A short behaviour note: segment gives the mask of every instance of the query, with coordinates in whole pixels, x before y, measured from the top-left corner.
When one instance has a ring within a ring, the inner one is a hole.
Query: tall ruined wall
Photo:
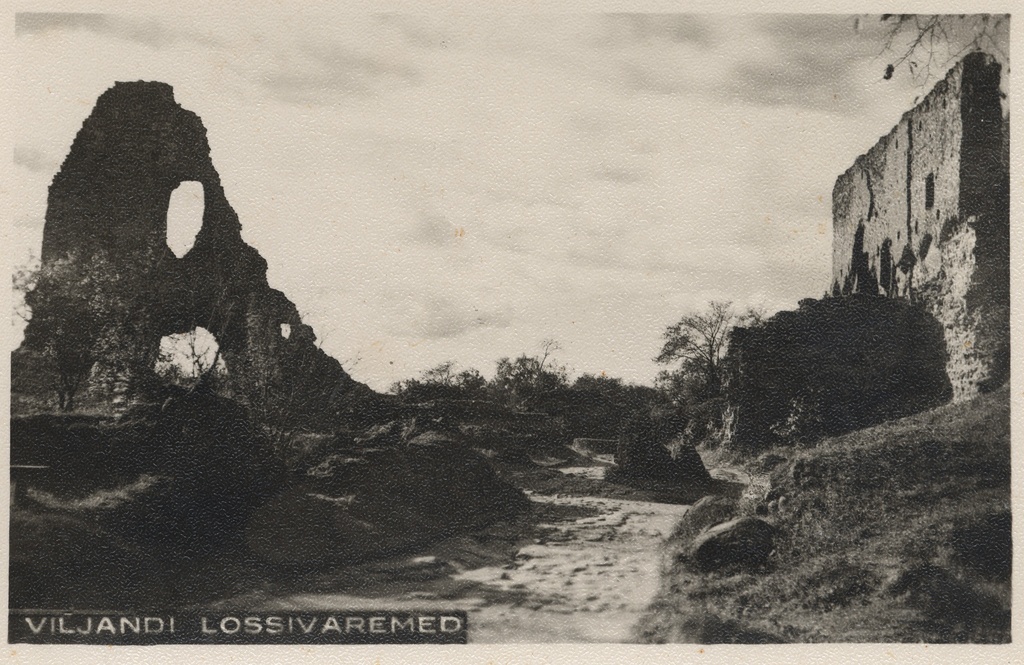
[[[267,283],[267,262],[242,239],[239,219],[228,201],[212,161],[205,128],[198,116],[176,104],[171,86],[160,82],[119,82],[102,94],[74,140],[70,152],[50,185],[41,259],[44,267],[70,257],[83,262],[101,255],[130,287],[134,306],[145,311],[143,327],[125,332],[150,368],[156,360],[161,337],[202,326],[215,335],[235,393],[248,398],[266,412],[293,412],[298,407],[324,420],[341,415],[341,396],[372,393],[351,379],[338,362],[317,348],[312,329],[303,324],[293,303]],[[171,193],[184,181],[198,181],[204,188],[203,221],[192,248],[178,259],[167,246],[167,216]],[[44,347],[40,330],[30,322],[25,334],[24,352]],[[281,324],[288,324],[291,334],[284,336]]]
[[[921,302],[943,327],[948,356],[947,369],[955,399],[963,399],[1004,382],[1009,372],[1009,270],[1008,123],[1000,107],[1000,64],[986,54],[973,53],[956,65],[915,108],[905,113],[897,125],[837,180],[833,193],[833,292],[878,294]]]

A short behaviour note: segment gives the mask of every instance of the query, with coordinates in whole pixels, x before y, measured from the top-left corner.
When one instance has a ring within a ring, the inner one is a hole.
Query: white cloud
[[[270,283],[293,300],[339,360],[361,359],[351,373],[379,390],[449,358],[489,373],[497,357],[535,351],[541,338],[562,340],[561,360],[581,371],[603,371],[637,381],[651,380],[661,331],[686,311],[716,297],[777,309],[823,292],[829,283],[831,186],[836,176],[895,122],[917,92],[906,81],[881,81],[876,64],[877,35],[855,33],[843,17],[521,16],[281,15],[269,33],[255,14],[197,23],[175,19],[88,16],[20,19],[16,47],[18,140],[15,219],[42,219],[48,180],[100,92],[117,80],[156,79],[172,83],[179,104],[199,114],[207,128],[214,163],[243,225],[243,236],[268,259]],[[27,246],[39,243],[38,230],[26,228],[13,239]]]

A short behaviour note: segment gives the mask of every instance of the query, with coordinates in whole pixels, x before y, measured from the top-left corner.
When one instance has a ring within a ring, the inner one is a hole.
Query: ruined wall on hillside
[[[176,103],[171,86],[160,82],[119,82],[102,94],[74,140],[70,152],[50,185],[41,257],[43,268],[68,259],[85,263],[99,256],[116,271],[119,283],[132,285],[127,293],[133,307],[146,312],[140,327],[119,333],[132,336],[128,343],[150,368],[155,363],[162,337],[204,327],[216,337],[234,392],[265,413],[294,414],[297,408],[324,421],[341,416],[346,395],[373,393],[349,377],[338,361],[319,350],[313,330],[302,322],[294,304],[267,283],[267,262],[241,238],[241,224],[227,197],[211,158],[205,129],[199,117]],[[167,245],[167,213],[172,192],[184,181],[200,182],[205,196],[202,223],[192,248],[179,259]],[[30,355],[47,344],[39,327],[29,323],[21,353]]]
[[[802,300],[797,311],[781,311],[757,326],[732,330],[728,356],[723,366],[728,409],[726,416],[727,439],[734,448],[752,451],[763,450],[771,446],[837,435],[935,407],[950,400],[953,391],[946,372],[945,338],[941,324],[921,307],[904,299],[853,294],[846,297]]]
[[[833,193],[833,293],[877,294],[920,302],[942,324],[947,348],[947,372],[957,401],[1001,384],[1009,374],[1009,208],[1008,123],[1000,99],[1000,65],[989,55],[973,52],[956,65],[915,108],[905,113],[897,125],[837,180]]]

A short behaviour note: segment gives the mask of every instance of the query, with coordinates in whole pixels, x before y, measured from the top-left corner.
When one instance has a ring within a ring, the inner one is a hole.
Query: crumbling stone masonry
[[[268,287],[266,260],[242,239],[240,222],[228,200],[212,162],[205,129],[199,117],[176,103],[171,86],[161,82],[119,82],[102,94],[77,135],[65,161],[50,186],[41,257],[43,265],[72,256],[82,261],[100,254],[122,274],[141,284],[134,292],[140,308],[146,308],[145,328],[132,331],[132,342],[147,357],[156,358],[162,336],[187,332],[201,325],[215,335],[234,392],[271,417],[295,417],[297,410],[328,423],[342,417],[343,404],[354,394],[373,395],[367,387],[352,380],[338,362],[317,347],[312,329],[303,323],[294,305],[279,291]],[[203,220],[192,248],[179,259],[167,246],[167,213],[172,192],[184,181],[201,182],[204,194]],[[30,321],[21,353],[29,356],[37,336]]]
[[[868,293],[920,302],[942,324],[947,352],[946,369],[957,401],[1001,385],[1009,375],[1009,121],[1001,106],[1000,64],[985,53],[972,53],[959,62],[916,107],[905,113],[897,125],[838,179],[833,190],[833,294]]]

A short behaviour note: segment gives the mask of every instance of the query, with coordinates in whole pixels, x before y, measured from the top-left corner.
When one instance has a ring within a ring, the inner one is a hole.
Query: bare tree
[[[548,360],[551,359],[554,352],[559,351],[563,348],[559,342],[552,338],[547,338],[541,341],[542,356],[541,356],[538,368],[538,375],[543,372]]]
[[[932,15],[901,14],[883,14],[880,20],[888,25],[880,56],[888,55],[891,59],[882,75],[889,80],[899,68],[906,66],[916,84],[924,86],[936,75],[940,75],[953,63],[969,52],[985,49],[1006,63],[1010,62],[1007,51],[1010,17],[1004,14]]]
[[[764,311],[758,308],[750,308],[742,313],[737,313],[730,302],[715,301],[708,304],[706,309],[688,314],[667,328],[663,334],[664,344],[655,361],[667,365],[679,363],[677,371],[664,372],[659,376],[658,383],[671,392],[690,392],[696,401],[719,396],[722,385],[722,370],[721,365],[726,349],[730,331],[737,325],[757,325],[764,319]]]
[[[202,386],[211,387],[217,379],[225,375],[225,367],[221,357],[221,350],[214,336],[204,327],[197,327],[188,332],[170,336],[170,344],[162,344],[156,367],[157,374],[169,381],[186,388],[195,389]]]
[[[667,328],[663,335],[664,344],[655,361],[661,364],[681,363],[683,375],[699,377],[708,396],[718,395],[721,387],[720,366],[728,334],[735,317],[731,302],[714,301],[705,310],[688,314]]]
[[[457,373],[455,368],[457,364],[453,361],[449,360],[425,371],[421,376],[421,381],[447,387],[455,385]]]

